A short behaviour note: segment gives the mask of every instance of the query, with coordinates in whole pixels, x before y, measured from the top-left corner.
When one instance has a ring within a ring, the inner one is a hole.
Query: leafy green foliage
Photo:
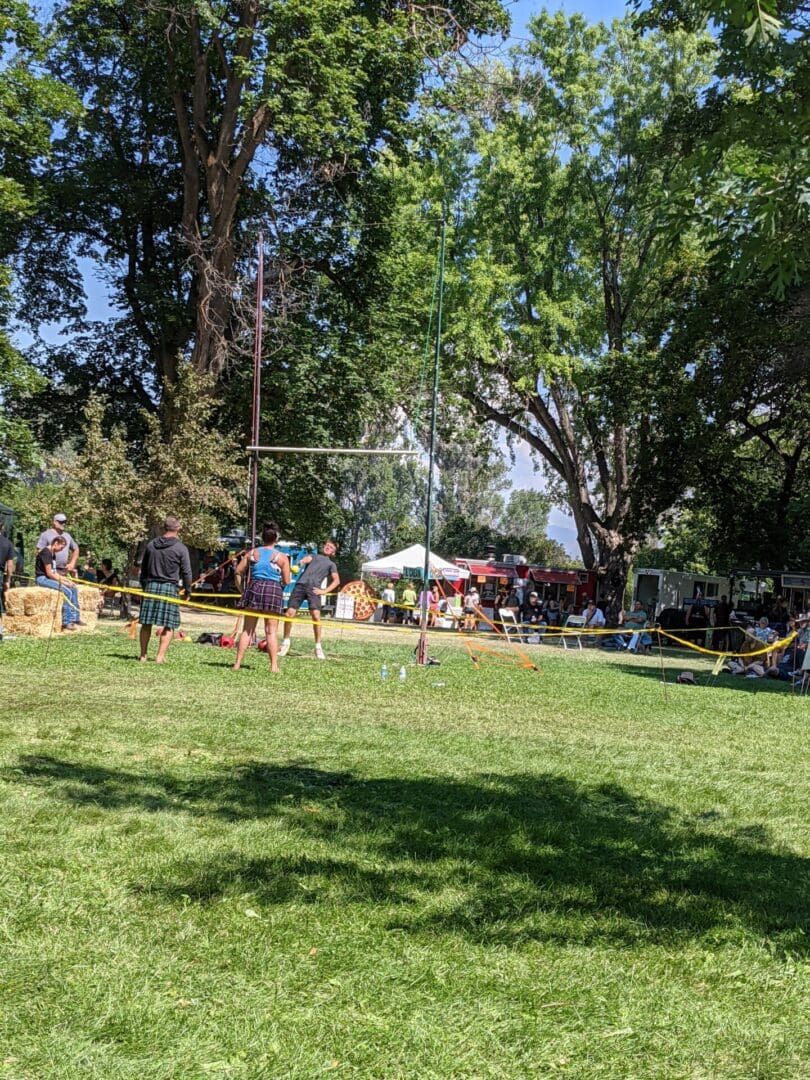
[[[807,33],[806,6],[798,0],[657,0],[649,5],[639,4],[641,26],[693,26],[705,19],[713,20],[718,47],[714,81],[697,114],[683,115],[678,122],[692,143],[679,182],[671,188],[666,211],[673,236],[688,223],[698,222],[708,244],[721,264],[733,263],[743,280],[754,266],[767,277],[770,290],[781,299],[793,287],[806,280],[810,258],[810,104],[810,40]]]
[[[141,451],[134,453],[121,429],[115,428],[108,438],[103,432],[104,403],[93,397],[86,406],[83,448],[65,468],[66,492],[75,517],[91,526],[103,525],[121,542],[134,549],[138,543],[158,533],[164,516],[172,513],[183,522],[183,540],[200,548],[214,544],[226,525],[238,519],[241,509],[237,494],[244,477],[244,469],[237,460],[238,445],[210,426],[215,404],[211,396],[211,380],[198,376],[188,364],[178,367],[178,382],[166,388],[162,418],[149,413],[145,418],[147,432]]]
[[[513,52],[513,66],[490,68],[486,84],[477,78],[461,79],[438,130],[435,115],[426,119],[423,140],[442,165],[420,162],[402,183],[403,202],[430,198],[440,179],[454,208],[449,251],[446,381],[471,404],[479,418],[530,444],[551,476],[558,478],[573,512],[584,564],[601,570],[605,594],[621,597],[632,551],[692,479],[698,420],[691,369],[662,351],[676,319],[701,279],[706,258],[694,236],[685,232],[674,250],[661,223],[660,208],[672,175],[679,169],[683,143],[671,131],[670,118],[695,104],[708,79],[707,42],[684,33],[640,39],[628,22],[590,26],[582,17],[542,14],[532,20],[530,42]]]

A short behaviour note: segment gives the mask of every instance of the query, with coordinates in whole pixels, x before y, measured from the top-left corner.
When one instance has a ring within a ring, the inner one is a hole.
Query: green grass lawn
[[[304,633],[276,679],[258,653],[235,675],[223,650],[176,643],[165,668],[134,663],[135,644],[110,631],[98,637],[0,645],[2,684],[0,922],[0,1078],[364,1077],[369,1078],[806,1078],[810,1073],[807,919],[810,895],[808,727],[810,703],[779,686],[727,679],[716,685],[662,687],[657,662],[539,648],[540,674],[487,662],[477,671],[462,651],[445,649],[439,669],[409,669],[406,683],[378,679],[382,659],[395,669],[410,656],[405,645],[326,639],[329,663],[315,663]],[[670,660],[670,675],[699,663]]]

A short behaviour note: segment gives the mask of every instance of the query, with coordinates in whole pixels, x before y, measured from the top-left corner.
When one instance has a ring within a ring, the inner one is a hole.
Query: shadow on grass
[[[785,694],[791,694],[791,684],[785,681],[768,678],[748,679],[742,676],[737,676],[724,672],[714,677],[709,670],[699,670],[685,660],[683,664],[676,667],[665,666],[666,681],[669,688],[674,686],[678,692],[688,693],[691,688],[687,686],[681,687],[676,681],[681,671],[692,670],[698,686],[728,690],[740,691],[746,694],[755,694],[759,692]],[[617,662],[613,667],[623,673],[654,680],[663,686],[660,666],[638,665]]]
[[[704,936],[719,942],[754,932],[779,952],[806,952],[810,860],[774,848],[766,827],[723,828],[723,813],[713,810],[691,817],[613,785],[582,786],[561,775],[483,775],[463,780],[446,777],[361,779],[346,773],[321,771],[302,763],[249,762],[231,770],[186,778],[166,772],[128,772],[47,757],[27,757],[3,775],[7,781],[38,785],[76,806],[182,814],[235,821],[275,820],[267,858],[237,851],[200,860],[180,858],[166,864],[156,879],[133,883],[133,889],[164,901],[205,903],[250,891],[258,902],[382,903],[397,906],[391,929],[464,933],[474,939],[511,945],[528,940],[639,942]],[[290,836],[295,838],[296,854],[287,854]],[[280,836],[285,851],[272,853]]]

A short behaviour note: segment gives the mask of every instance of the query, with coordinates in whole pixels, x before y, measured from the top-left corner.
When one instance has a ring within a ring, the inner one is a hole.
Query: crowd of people
[[[193,583],[189,549],[180,540],[180,521],[171,515],[164,518],[162,534],[146,544],[141,562],[124,577],[107,557],[98,562],[88,554],[78,571],[80,552],[64,513],[57,513],[36,541],[34,584],[62,593],[62,631],[71,632],[83,625],[76,588],[81,580],[102,587],[102,597],[116,595],[121,599],[122,614],[130,615],[127,587],[136,585],[144,594],[140,602],[140,661],[146,661],[154,627],[158,630],[157,662],[162,664],[180,623],[180,600],[189,600]],[[444,625],[471,632],[486,624],[501,632],[513,626],[525,637],[538,639],[568,624],[579,634],[582,642],[630,652],[651,651],[651,616],[638,598],[620,614],[611,634],[595,634],[606,629],[605,614],[592,598],[577,608],[570,593],[559,597],[516,585],[498,592],[490,618],[484,614],[481,596],[473,583],[462,595],[435,582],[422,585],[405,579],[399,597],[392,581],[385,582],[380,597],[382,623],[419,624],[423,609],[432,628],[444,617]],[[308,606],[318,660],[325,659],[321,629],[322,598],[340,589],[340,579],[334,559],[337,549],[331,539],[323,543],[317,553],[300,559],[301,572],[285,605],[284,592],[293,574],[288,555],[278,548],[279,527],[273,522],[263,524],[261,543],[228,559],[231,580],[241,596],[237,606],[245,613],[233,668],[239,671],[259,620],[263,618],[270,669],[278,672],[278,661],[290,651],[292,620],[305,602]],[[698,598],[686,607],[682,633],[703,647],[738,654],[727,662],[726,671],[752,678],[771,677],[791,682],[804,677],[804,664],[810,642],[810,611],[791,613],[782,596],[775,599],[769,613],[753,621],[737,614],[725,595],[710,603]],[[4,583],[0,595],[0,641],[3,633],[3,602],[13,574],[20,573],[20,551],[0,532],[0,571]],[[286,614],[282,639],[278,640],[278,621]]]

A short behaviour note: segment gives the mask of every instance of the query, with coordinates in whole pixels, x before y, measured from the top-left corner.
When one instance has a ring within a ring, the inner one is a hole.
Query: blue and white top
[[[275,547],[262,547],[255,550],[257,556],[256,560],[251,557],[251,580],[262,581],[281,582],[282,578],[280,566],[272,559],[276,552]]]

